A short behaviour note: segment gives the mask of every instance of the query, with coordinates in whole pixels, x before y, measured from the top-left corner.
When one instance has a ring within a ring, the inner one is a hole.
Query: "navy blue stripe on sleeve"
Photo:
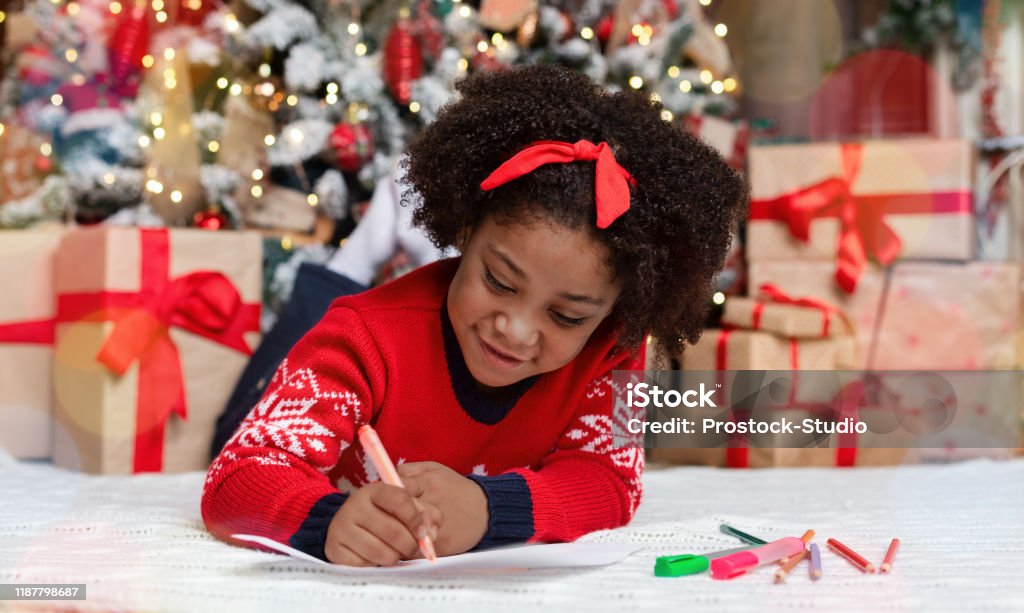
[[[535,533],[532,509],[532,497],[527,483],[524,477],[516,473],[507,473],[502,475],[490,476],[469,475],[468,478],[474,481],[484,490],[488,503],[489,516],[487,533],[473,550],[480,550],[492,547],[526,541]]]
[[[326,495],[315,503],[305,521],[289,540],[290,546],[316,558],[327,561],[325,553],[325,545],[328,529],[332,519],[347,499],[348,495],[338,492]]]

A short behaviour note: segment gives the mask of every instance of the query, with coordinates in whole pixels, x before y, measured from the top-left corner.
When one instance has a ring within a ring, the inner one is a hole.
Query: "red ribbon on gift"
[[[970,192],[966,191],[908,194],[883,194],[857,195],[852,193],[852,186],[860,171],[863,158],[863,146],[858,143],[845,143],[841,145],[842,176],[829,178],[815,184],[772,199],[754,200],[750,203],[750,220],[773,220],[787,222],[791,235],[802,241],[809,242],[810,223],[817,218],[834,217],[840,219],[840,232],[837,253],[836,281],[845,292],[852,293],[866,265],[868,254],[883,265],[890,265],[902,251],[902,241],[885,220],[887,214],[971,214]]]
[[[837,308],[826,302],[808,297],[795,298],[785,293],[777,285],[765,283],[761,285],[759,289],[762,300],[770,303],[790,305],[815,309],[822,312],[823,324],[821,336],[825,337],[829,336],[832,314],[842,315]],[[759,302],[754,308],[752,315],[753,319],[752,328],[757,331],[760,327],[760,320],[767,302]]]
[[[138,361],[139,373],[133,472],[159,471],[162,467],[165,427],[171,413],[187,419],[185,387],[179,352],[169,333],[171,327],[177,327],[247,355],[253,353],[244,339],[244,333],[259,330],[260,305],[243,303],[237,289],[224,274],[214,271],[199,271],[172,278],[169,273],[170,253],[169,233],[164,229],[140,229],[141,253],[140,290],[133,292],[105,291],[62,295],[58,297],[58,322],[93,321],[114,321],[115,325],[97,355],[97,360],[118,375],[123,375],[134,362]]]
[[[863,383],[857,382],[847,385],[839,394],[839,411],[841,420],[850,417],[856,419],[863,394]],[[857,448],[856,432],[837,434],[836,467],[849,467],[855,465]],[[744,436],[736,435],[733,439],[734,445],[726,448],[726,466],[733,468],[749,468],[749,450]],[[790,390],[788,402],[789,407],[794,409],[819,407],[801,407],[795,400],[799,367],[799,340],[790,338],[790,357],[794,380]],[[716,370],[721,371],[727,370],[728,360],[728,343],[733,329],[723,329],[717,339],[716,354]],[[724,387],[724,379],[719,377],[719,385]],[[730,417],[735,419],[735,413],[730,411]]]
[[[12,343],[29,344],[52,345],[54,341],[55,319],[51,318],[43,320],[35,320],[0,324],[0,343]]]

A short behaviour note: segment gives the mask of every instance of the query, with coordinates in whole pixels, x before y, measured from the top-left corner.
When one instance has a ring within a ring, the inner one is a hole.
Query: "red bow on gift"
[[[822,313],[823,323],[821,337],[829,337],[832,315],[837,314],[845,320],[845,315],[838,309],[827,302],[807,297],[796,298],[784,293],[777,285],[765,283],[760,286],[759,291],[762,299],[772,303],[783,304],[816,309]],[[760,302],[754,307],[752,328],[756,330],[760,328],[760,320],[766,303]]]
[[[863,159],[863,146],[858,143],[841,144],[842,176],[831,178],[770,200],[754,200],[749,207],[751,220],[772,219],[787,222],[791,235],[805,242],[809,241],[811,223],[815,218],[836,217],[840,220],[840,232],[837,253],[838,266],[836,274],[837,282],[844,291],[852,293],[866,265],[868,254],[884,265],[890,265],[902,251],[902,240],[884,219],[886,214],[902,214],[971,213],[970,194],[965,192],[853,195],[851,187],[860,172]]]
[[[598,228],[606,228],[629,209],[630,203],[629,186],[635,183],[631,175],[617,162],[611,149],[605,141],[596,145],[588,140],[580,140],[575,143],[556,141],[536,141],[499,166],[480,185],[482,190],[488,191],[529,173],[542,165],[556,163],[569,163],[577,161],[596,161],[595,190]]]
[[[199,271],[173,278],[169,276],[170,248],[168,232],[163,230],[140,229],[141,249],[141,279],[139,292],[116,292],[110,291],[62,295],[58,299],[58,321],[63,322],[83,320],[113,320],[116,324],[97,355],[97,360],[117,375],[123,375],[134,362],[139,362],[139,374],[134,462],[133,472],[159,471],[162,466],[165,426],[172,412],[183,419],[187,417],[185,386],[179,351],[170,335],[170,327],[178,327],[249,356],[251,352],[243,333],[259,330],[259,304],[244,304],[238,292],[227,276],[215,271]]]

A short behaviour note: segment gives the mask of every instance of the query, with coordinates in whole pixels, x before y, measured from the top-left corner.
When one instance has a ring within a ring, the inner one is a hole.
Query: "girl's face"
[[[552,221],[538,220],[527,225],[514,223],[499,224],[489,217],[470,235],[462,250],[463,258],[451,283],[447,304],[449,316],[469,370],[479,384],[488,388],[508,386],[531,376],[555,370],[570,362],[582,349],[592,333],[611,311],[621,291],[606,263],[607,249],[582,230],[572,230]]]

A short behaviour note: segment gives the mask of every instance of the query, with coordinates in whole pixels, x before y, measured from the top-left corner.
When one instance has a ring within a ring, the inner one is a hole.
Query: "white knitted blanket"
[[[19,463],[0,453],[0,583],[85,583],[88,597],[84,602],[40,603],[0,601],[0,611],[53,610],[61,603],[79,610],[348,612],[537,610],[627,611],[640,609],[738,611],[763,610],[879,610],[902,611],[1024,610],[1024,460],[1003,461],[979,460],[959,464],[847,469],[722,470],[692,467],[647,471],[644,500],[631,526],[590,535],[583,539],[640,543],[647,548],[615,565],[599,568],[468,575],[362,577],[340,575],[271,554],[229,546],[212,538],[204,529],[198,510],[203,474],[101,477],[68,473],[48,465]],[[722,521],[769,540],[814,529],[822,546],[823,578],[812,583],[803,565],[782,585],[773,584],[772,569],[764,568],[733,581],[714,581],[705,575],[669,579],[653,577],[653,562],[658,555],[710,551],[738,546],[738,542],[718,532]],[[864,575],[824,547],[825,538],[834,536],[878,564],[892,536],[903,540],[891,575]]]

